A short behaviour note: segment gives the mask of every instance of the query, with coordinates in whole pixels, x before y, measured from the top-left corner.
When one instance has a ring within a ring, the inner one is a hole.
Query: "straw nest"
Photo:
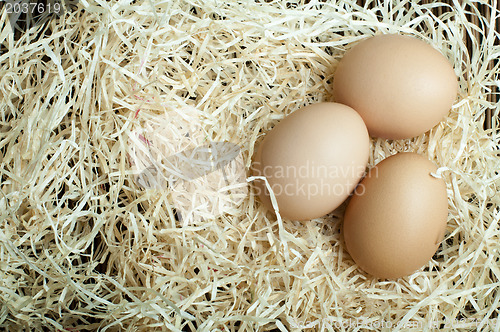
[[[369,3],[361,6],[352,1],[263,2],[181,1],[81,1],[77,9],[21,35],[14,35],[5,10],[1,10],[0,126],[0,326],[7,329],[78,331],[93,330],[240,331],[365,330],[431,329],[441,327],[499,330],[500,238],[498,130],[482,128],[488,110],[492,110],[495,129],[500,105],[489,95],[499,83],[499,32],[493,29],[497,1],[477,2],[494,13],[488,19],[469,0],[452,4],[405,1]],[[399,151],[416,151],[439,165],[448,187],[449,215],[446,237],[432,261],[409,277],[393,280],[376,280],[358,269],[345,250],[341,233],[343,207],[324,217],[306,222],[285,221],[266,212],[254,195],[249,168],[256,144],[278,121],[306,104],[330,100],[335,68],[345,51],[364,37],[384,33],[409,34],[425,40],[441,51],[453,64],[460,83],[459,96],[447,118],[429,132],[413,139],[398,141],[371,139],[370,166]],[[217,182],[212,173],[158,187],[140,185],[137,164],[146,155],[162,167],[162,156],[207,142],[237,143],[240,154],[227,166],[226,173],[236,181]],[[155,146],[154,138],[162,147],[150,154],[140,142]],[[241,166],[245,172],[242,182],[237,179]]]

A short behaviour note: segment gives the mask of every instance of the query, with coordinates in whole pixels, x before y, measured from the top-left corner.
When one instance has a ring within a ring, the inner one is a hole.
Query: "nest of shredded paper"
[[[261,2],[185,1],[82,1],[75,10],[15,37],[5,10],[1,10],[0,105],[0,328],[73,331],[77,330],[256,331],[341,330],[448,326],[493,329],[500,309],[500,239],[498,130],[482,128],[487,112],[493,112],[493,128],[498,126],[499,103],[490,96],[499,84],[499,32],[493,29],[496,2],[461,1],[461,7],[437,2],[425,3],[409,1],[370,3],[361,7],[354,1]],[[384,33],[410,34],[431,43],[453,63],[460,83],[459,96],[447,118],[429,132],[413,139],[398,141],[372,139],[370,166],[399,151],[421,152],[441,168],[448,187],[449,215],[446,237],[432,261],[409,277],[389,281],[375,279],[358,269],[344,248],[341,230],[343,207],[322,218],[300,223],[277,218],[261,206],[252,189],[250,165],[256,144],[278,121],[299,108],[315,102],[330,101],[335,68],[345,51],[364,37]],[[175,186],[150,187],[139,184],[138,153],[153,140],[162,141],[163,151],[151,158],[174,153],[184,144],[173,139],[191,136],[183,128],[192,124],[200,134],[191,145],[226,141],[236,143],[248,186],[237,183],[223,187],[201,173],[181,205],[175,198]],[[169,117],[172,112],[188,108],[200,111],[198,117]],[[167,117],[148,138],[137,132]],[[199,188],[207,188],[203,196],[193,198]],[[488,17],[477,5],[493,12]],[[189,220],[186,213],[199,216]]]

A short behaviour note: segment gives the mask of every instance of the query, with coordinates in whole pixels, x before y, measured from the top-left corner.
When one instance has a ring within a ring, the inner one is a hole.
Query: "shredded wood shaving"
[[[375,1],[363,6],[354,1],[254,1],[228,2],[212,0],[158,1],[80,1],[77,7],[45,25],[33,27],[23,35],[14,35],[4,6],[0,14],[0,325],[8,330],[111,331],[125,330],[202,331],[321,331],[437,329],[442,327],[499,330],[500,291],[500,213],[499,102],[487,97],[499,84],[500,61],[490,65],[500,55],[499,32],[492,28],[499,16],[497,1],[456,1],[452,4],[426,1]],[[264,210],[252,189],[251,158],[266,132],[287,115],[308,104],[330,100],[335,69],[344,52],[369,35],[401,32],[424,40],[443,53],[453,64],[460,83],[459,95],[449,115],[433,129],[419,137],[398,141],[371,139],[370,167],[396,152],[413,151],[426,156],[440,168],[435,175],[446,180],[449,200],[449,216],[446,236],[434,258],[424,267],[410,276],[395,280],[377,280],[359,270],[346,251],[340,231],[345,204],[329,215],[306,222],[289,221]],[[183,126],[197,126],[200,140],[237,143],[241,155],[224,170],[237,176],[241,164],[246,174],[225,187],[209,175],[200,177],[182,202],[171,187],[150,189],[138,185],[133,152],[150,138],[162,152],[148,156],[170,155],[201,141],[175,140],[188,132]],[[177,112],[162,134],[139,138],[133,134],[171,112]],[[487,109],[493,112],[493,129],[482,129]],[[470,7],[472,3],[494,11],[488,18]],[[466,35],[473,40],[469,49],[464,42]],[[197,109],[198,115],[178,110]]]

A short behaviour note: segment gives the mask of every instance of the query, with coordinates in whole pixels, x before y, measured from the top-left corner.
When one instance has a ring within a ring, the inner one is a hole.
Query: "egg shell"
[[[333,91],[334,101],[348,105],[358,111],[365,122],[371,136],[389,139],[401,139],[414,137],[428,131],[442,120],[450,110],[457,95],[458,81],[452,66],[442,54],[424,41],[408,36],[390,34],[371,37],[358,43],[343,56],[334,75]]]
[[[366,127],[358,113],[348,106],[335,103],[318,103],[307,106],[292,113],[275,126],[266,136],[257,149],[252,166],[253,175],[265,176],[276,197],[281,216],[293,220],[307,220],[320,217],[332,211],[342,204],[356,186],[366,170],[369,151],[369,137]],[[264,181],[258,180],[255,187],[261,201],[268,209],[273,210],[268,190]]]
[[[448,209],[446,186],[443,179],[432,177],[431,172],[436,172],[436,166],[426,158],[414,153],[399,153],[384,160],[371,169],[356,189],[346,209],[343,227],[344,238],[347,250],[359,267],[373,276],[390,279],[406,276],[423,266],[432,258],[444,236],[446,226]]]

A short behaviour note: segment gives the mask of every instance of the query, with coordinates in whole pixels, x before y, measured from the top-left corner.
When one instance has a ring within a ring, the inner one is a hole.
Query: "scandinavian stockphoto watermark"
[[[149,189],[161,189],[167,187],[173,187],[177,182],[184,181],[191,181],[209,174],[216,171],[221,170],[223,175],[227,178],[224,170],[226,166],[237,157],[240,151],[240,147],[236,144],[229,142],[214,142],[210,141],[205,144],[198,146],[164,157],[161,161],[157,161],[153,158],[150,158],[151,164],[138,175],[137,182],[141,187]],[[151,141],[139,134],[139,138],[146,144]]]
[[[305,160],[299,165],[262,165],[259,161],[252,163],[252,174],[265,177],[269,181],[269,185],[275,195],[281,195],[307,197],[308,200],[318,196],[346,196],[352,193],[362,196],[365,192],[365,188],[363,184],[359,183],[359,179],[366,177],[378,177],[378,169],[375,165],[368,173],[364,165],[357,165],[353,163],[349,165],[341,165],[320,163],[315,161]],[[256,187],[257,194],[260,195],[262,189],[267,191],[267,187]]]
[[[185,224],[214,218],[225,213],[234,214],[241,213],[238,207],[248,195],[248,186],[245,163],[240,146],[227,140],[210,140],[199,119],[203,117],[202,111],[192,107],[176,108],[169,109],[163,114],[142,113],[128,136],[128,159],[136,185],[147,190],[170,191],[177,214]],[[376,177],[377,173],[372,171],[367,174],[364,166],[350,165],[337,166],[320,164],[312,161],[307,161],[302,166],[264,167],[261,171],[256,162],[252,164],[251,174],[265,176],[271,183],[271,188],[275,195],[298,195],[313,199],[318,196],[333,195],[348,195],[354,190],[355,194],[364,195],[364,187],[356,181],[363,175]],[[343,183],[337,179],[353,179]],[[255,188],[257,196],[262,188]]]
[[[248,185],[246,181],[246,173],[240,146],[235,143],[225,140],[216,141],[208,139],[200,120],[202,113],[194,107],[186,107],[177,109],[170,109],[163,115],[148,115],[144,113],[141,119],[141,125],[130,132],[128,140],[128,158],[133,171],[135,181],[138,186],[148,190],[169,190],[172,194],[175,210],[185,224],[213,218],[225,213],[239,213],[237,208],[248,194]]]
[[[415,321],[411,320],[405,321],[396,321],[375,319],[363,318],[356,318],[342,319],[335,317],[330,317],[311,321],[304,321],[292,318],[287,319],[291,328],[298,329],[333,328],[337,330],[343,329],[350,330],[361,330],[366,329],[370,330],[395,329],[411,330],[436,329],[468,329],[473,330],[483,328],[497,330],[500,326],[500,321],[496,318],[485,319],[467,318],[459,318],[430,321]]]

